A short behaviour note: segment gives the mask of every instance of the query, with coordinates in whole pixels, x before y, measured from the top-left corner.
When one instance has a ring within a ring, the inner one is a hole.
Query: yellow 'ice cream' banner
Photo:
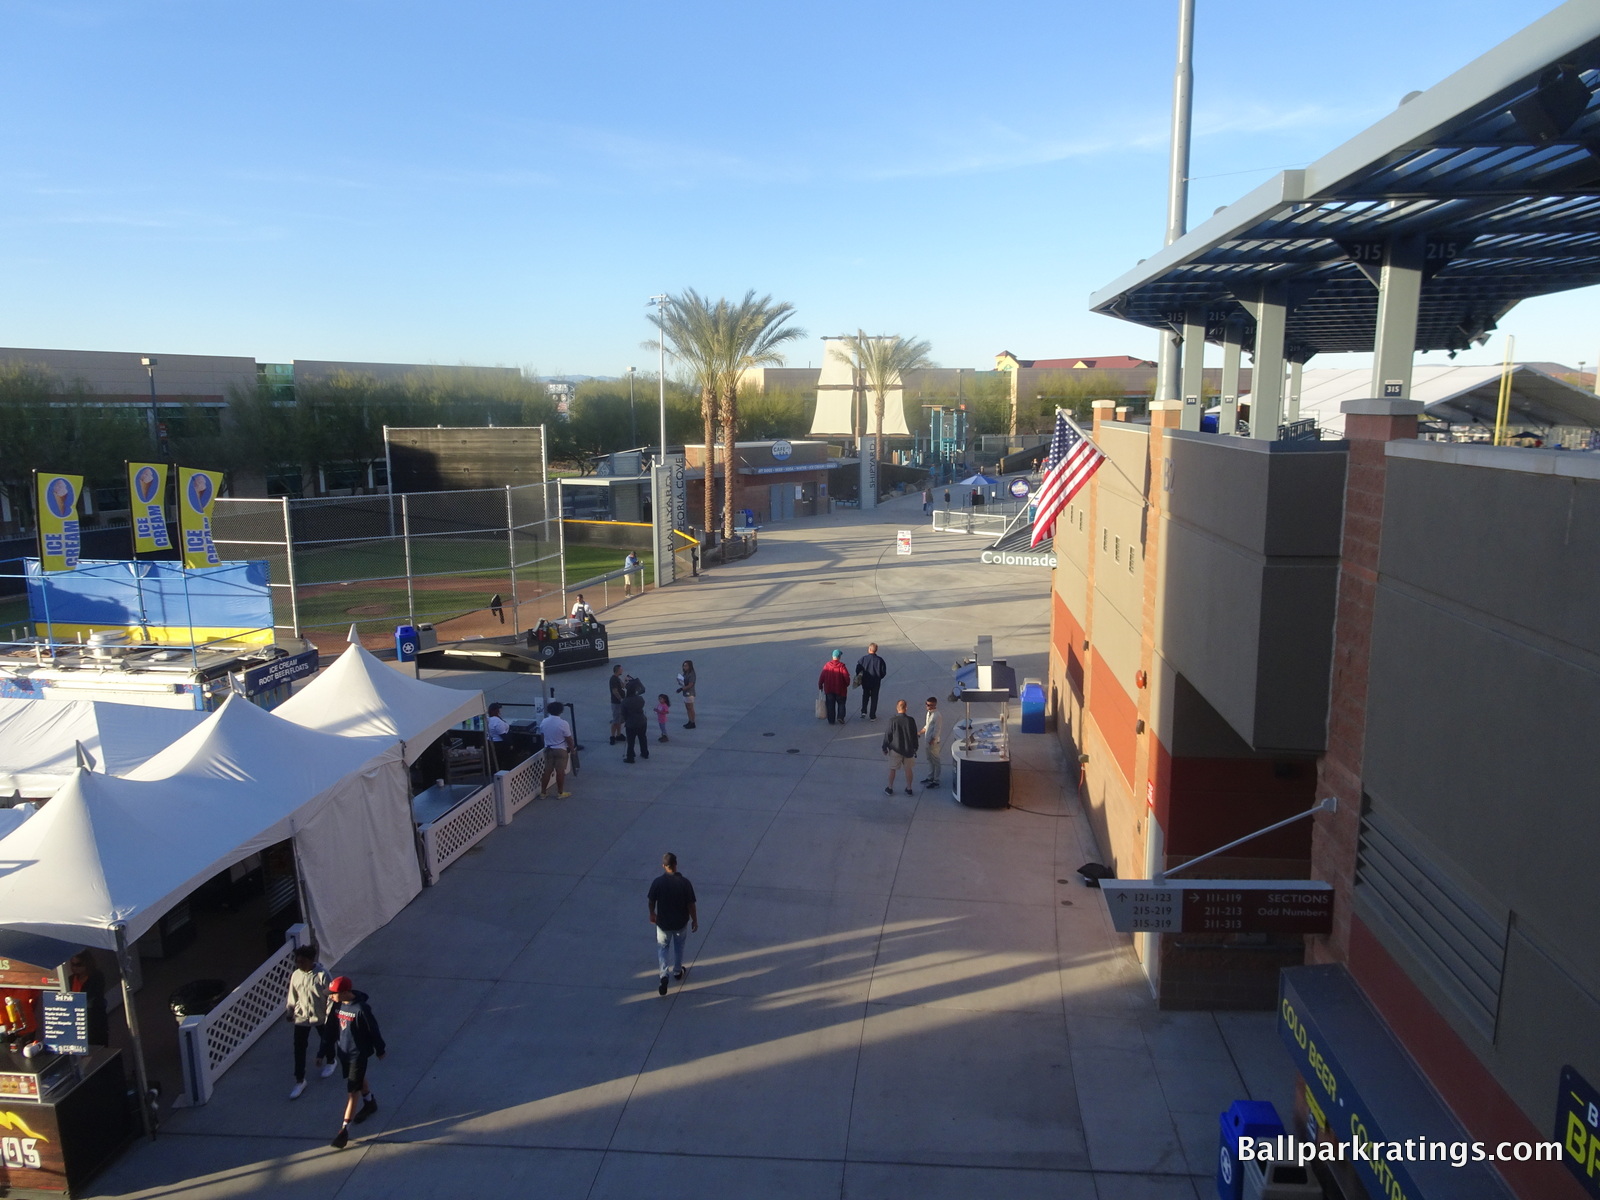
[[[36,472],[38,520],[41,564],[45,572],[77,569],[80,557],[80,527],[77,510],[83,476]]]
[[[133,523],[135,554],[170,549],[170,542],[164,509],[168,467],[164,464],[129,462],[128,470],[131,515]]]
[[[186,567],[195,568],[217,565],[220,561],[214,543],[211,524],[214,501],[224,473],[179,467],[179,506],[183,559]]]

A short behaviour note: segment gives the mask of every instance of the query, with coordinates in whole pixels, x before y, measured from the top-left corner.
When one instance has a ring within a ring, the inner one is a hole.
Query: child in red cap
[[[367,1003],[368,994],[356,990],[350,977],[342,975],[332,980],[329,989],[335,1004],[333,1018],[337,1025],[338,1035],[336,1052],[346,1078],[347,1098],[341,1128],[329,1144],[334,1148],[342,1149],[348,1144],[350,1123],[361,1123],[377,1111],[376,1101],[366,1080],[367,1062],[374,1054],[381,1060],[386,1057],[386,1046],[373,1013]],[[364,1099],[360,1111],[355,1111],[358,1094]]]

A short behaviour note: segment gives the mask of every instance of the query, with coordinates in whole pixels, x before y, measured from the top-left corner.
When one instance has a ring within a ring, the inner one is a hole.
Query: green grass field
[[[26,636],[32,633],[28,603],[26,596],[14,596],[0,597],[0,636],[10,637],[12,629],[17,629]]]
[[[303,627],[344,625],[352,621],[392,623],[409,615],[404,580],[388,580],[376,582],[358,582],[299,597],[299,620]],[[509,607],[509,572],[502,563],[498,569],[450,576],[415,587],[416,618],[436,623],[486,607],[491,596],[498,592]],[[568,545],[566,552],[566,580],[569,586],[620,568],[623,554],[608,546]],[[518,568],[519,594],[531,593],[535,585],[542,584],[554,590],[553,562]],[[460,570],[469,563],[436,555],[429,561],[433,569]],[[645,580],[653,578],[653,555],[641,554]],[[414,571],[424,569],[415,551],[412,561]],[[279,620],[287,623],[288,614],[280,614]]]
[[[362,580],[306,594],[307,585],[326,585],[340,579],[404,571],[404,552],[397,543],[375,542],[300,555],[296,563],[301,592],[297,602],[301,627],[344,626],[353,621],[394,624],[409,615],[404,579]],[[504,542],[489,543],[460,539],[413,539],[412,568],[419,575],[445,571],[468,571],[415,586],[416,615],[419,620],[439,622],[487,607],[490,597],[499,592],[509,608],[509,570]],[[626,552],[615,547],[583,544],[566,546],[566,583],[570,585],[619,569]],[[0,636],[8,636],[13,628],[32,633],[26,596],[0,597]],[[518,567],[519,593],[529,597],[538,585],[557,590],[554,561]],[[286,610],[276,613],[280,624],[290,624],[286,592],[276,587],[273,599]],[[653,579],[653,555],[648,551],[641,554],[644,579]]]

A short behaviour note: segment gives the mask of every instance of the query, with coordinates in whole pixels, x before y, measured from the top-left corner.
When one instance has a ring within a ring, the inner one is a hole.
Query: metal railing
[[[937,509],[932,513],[934,531],[997,536],[1005,532],[1014,517],[1014,513],[994,513],[971,509]]]
[[[619,569],[566,586],[565,595],[571,598],[583,593],[586,599],[597,612],[609,607],[612,602],[610,588],[620,582],[625,597],[630,593],[643,595],[647,580],[645,569],[642,565],[638,570],[628,571]],[[591,594],[597,589],[600,598],[597,604]]]
[[[443,870],[459,858],[491,832],[499,824],[496,785],[491,781],[459,803],[438,819],[419,828],[425,882],[430,886],[437,883]]]
[[[207,1014],[184,1017],[179,1026],[179,1041],[185,1094],[189,1105],[203,1105],[211,1099],[216,1081],[269,1027],[282,1019],[288,983],[294,967],[293,951],[310,938],[304,923],[289,928],[284,945]]]

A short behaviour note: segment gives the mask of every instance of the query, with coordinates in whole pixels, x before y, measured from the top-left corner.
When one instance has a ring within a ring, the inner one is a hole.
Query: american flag
[[[1053,535],[1055,519],[1064,507],[1088,481],[1105,460],[1105,456],[1064,413],[1059,410],[1049,452],[1043,463],[1043,478],[1037,498],[1031,546],[1037,546],[1040,542]]]

